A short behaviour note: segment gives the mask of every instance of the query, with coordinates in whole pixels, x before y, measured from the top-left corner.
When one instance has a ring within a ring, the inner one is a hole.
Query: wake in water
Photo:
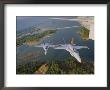
[[[73,21],[79,21],[79,19],[72,19],[60,18],[48,18],[50,19],[61,20]]]
[[[67,29],[75,27],[81,27],[79,26],[73,26],[69,27],[57,28],[55,29]]]

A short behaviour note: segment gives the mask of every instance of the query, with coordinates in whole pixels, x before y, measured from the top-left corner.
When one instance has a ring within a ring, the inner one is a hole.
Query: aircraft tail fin
[[[73,41],[75,41],[73,37],[70,42],[70,44],[75,45],[75,42]]]
[[[74,38],[71,39],[71,44],[74,44]]]

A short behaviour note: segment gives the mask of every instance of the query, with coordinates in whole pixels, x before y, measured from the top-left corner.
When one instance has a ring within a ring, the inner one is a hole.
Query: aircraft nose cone
[[[81,59],[79,55],[76,53],[69,53],[74,57],[75,57],[78,62],[81,63]]]
[[[80,62],[78,63],[81,63],[81,59],[77,60]]]
[[[47,53],[48,52],[45,52],[45,56]]]

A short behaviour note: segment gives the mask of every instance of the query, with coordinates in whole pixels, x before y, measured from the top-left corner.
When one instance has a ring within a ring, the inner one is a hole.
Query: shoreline
[[[44,40],[54,34],[50,34],[48,35],[47,35],[41,38],[37,41],[36,40],[32,41],[25,42],[24,44],[28,45],[29,46],[38,45],[39,44]]]
[[[18,39],[16,39],[16,46],[18,47],[22,45],[27,45],[31,46],[37,44],[39,44],[45,39],[52,36],[55,32],[56,33],[57,30],[52,31],[54,30],[47,30],[49,31],[45,31],[39,34],[31,35]]]

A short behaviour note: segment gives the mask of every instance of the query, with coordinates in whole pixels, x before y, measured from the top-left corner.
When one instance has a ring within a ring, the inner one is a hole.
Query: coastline
[[[95,40],[94,39],[94,20],[93,16],[89,17],[79,17],[81,16],[77,17],[78,20],[79,18],[79,22],[81,25],[89,30],[90,30],[89,35],[89,39]]]
[[[28,45],[29,46],[38,45],[39,44],[44,40],[54,34],[49,34],[41,38],[37,41],[36,40],[32,41],[25,42],[24,44]]]
[[[27,45],[31,46],[34,45],[39,44],[45,39],[52,36],[57,30],[47,30],[49,31],[45,31],[41,33],[32,35],[25,36],[19,39],[15,39],[17,40],[16,43],[17,48],[18,47],[22,45]]]

